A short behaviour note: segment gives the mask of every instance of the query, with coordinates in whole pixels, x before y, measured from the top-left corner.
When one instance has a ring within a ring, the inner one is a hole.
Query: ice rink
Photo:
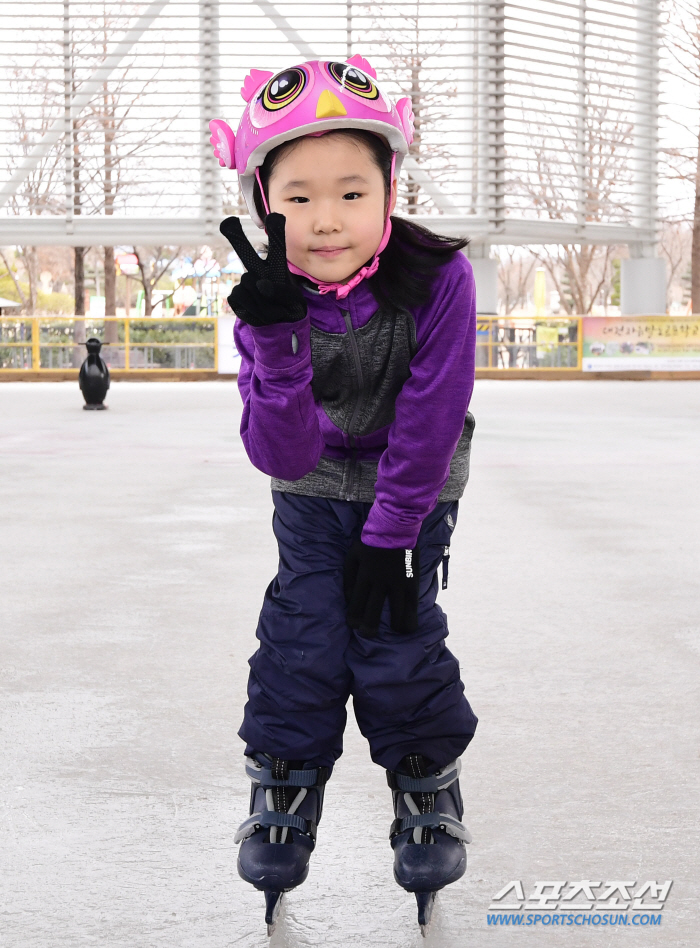
[[[694,946],[700,936],[700,383],[479,381],[471,405],[477,421],[470,478],[453,543],[449,589],[441,595],[470,700],[481,722],[463,761],[464,820],[474,836],[466,877],[440,895],[430,936],[423,942],[415,922],[415,902],[391,879],[391,793],[352,720],[343,755],[330,783],[308,882],[288,897],[285,919],[272,939],[272,948],[500,948],[504,946]],[[77,384],[0,384],[0,762],[0,944],[5,948],[264,948],[263,897],[238,879],[233,834],[249,806],[238,729],[259,604],[276,568],[268,479],[250,466],[237,433],[241,406],[235,383],[113,383],[107,413],[83,412]],[[490,901],[509,881],[521,880],[527,897],[537,880],[660,882],[674,879],[659,928],[493,928],[486,923]]]

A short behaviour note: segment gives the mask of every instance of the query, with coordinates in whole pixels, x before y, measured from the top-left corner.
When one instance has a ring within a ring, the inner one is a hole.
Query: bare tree
[[[135,123],[131,121],[149,85],[155,80],[162,65],[162,57],[155,56],[151,62],[148,76],[135,79],[128,65],[115,72],[90,102],[80,118],[80,134],[74,134],[74,197],[77,213],[101,213],[112,218],[119,204],[139,185],[135,177],[129,178],[127,168],[134,158],[144,158],[156,147],[160,135],[169,129],[176,116],[154,117],[144,121],[142,117]],[[105,10],[89,18],[81,36],[81,57],[90,61],[90,73],[107,58],[113,35],[118,32],[119,22]],[[116,316],[116,271],[114,246],[105,246],[103,250],[105,315]],[[113,322],[106,325],[105,338],[106,342],[117,342],[117,325]],[[78,267],[85,255],[76,253],[76,286],[80,275]],[[81,86],[74,84],[74,94]],[[74,57],[77,45],[74,41]]]
[[[691,263],[693,236],[693,230],[688,224],[681,222],[665,222],[661,228],[659,246],[661,254],[666,260],[667,279],[666,298],[668,310],[676,297],[682,300],[684,288],[682,281]]]
[[[82,215],[84,202],[83,194],[82,154],[84,149],[85,118],[84,112],[82,116],[72,117],[70,151],[71,149],[73,215],[78,216]],[[85,316],[85,258],[90,248],[77,245],[74,249],[74,287],[75,315],[80,316]],[[83,342],[83,338],[78,338],[81,334],[84,324],[80,323],[76,328],[77,334],[76,341]],[[74,79],[72,85],[72,93],[75,97],[76,88]]]
[[[159,281],[167,272],[180,254],[180,247],[176,248],[171,254],[172,248],[159,247],[153,248],[140,248],[133,246],[133,252],[137,258],[139,270],[138,278],[143,288],[144,294],[144,316],[151,316],[153,309],[153,292]],[[167,251],[171,256],[164,256]]]
[[[65,206],[65,187],[61,171],[67,148],[70,155],[73,215],[102,214],[112,216],[119,201],[134,187],[138,187],[138,175],[129,180],[124,172],[125,165],[136,157],[143,158],[159,145],[162,133],[169,129],[177,114],[153,118],[140,115],[137,122],[129,124],[132,115],[161,69],[163,56],[151,56],[147,76],[141,70],[136,78],[128,62],[115,72],[82,111],[72,117],[71,142],[58,142],[26,178],[11,200],[10,209],[19,214],[61,213]],[[10,85],[10,121],[15,130],[17,153],[11,166],[29,153],[64,110],[65,76],[56,69],[56,47],[48,42],[38,48],[35,62],[14,69]],[[78,17],[70,42],[70,94],[74,101],[88,77],[105,61],[115,35],[122,33],[124,17],[129,18],[135,8],[122,4],[111,14],[106,5],[101,13]],[[18,256],[28,284],[25,309],[32,313],[36,307],[37,273],[35,247],[19,247]],[[76,316],[85,315],[85,257],[89,248],[74,248],[74,287]],[[106,310],[109,315],[116,313],[114,248],[104,248]]]
[[[227,215],[244,216],[248,214],[248,211],[242,191],[240,187],[237,174],[234,178],[228,175],[221,178],[222,196],[222,207],[223,213]]]
[[[601,293],[608,289],[612,282],[612,262],[617,248],[610,246],[564,244],[560,245],[546,246],[536,251],[537,258],[546,269],[559,295],[561,304],[567,314],[589,315],[593,306],[601,298]]]
[[[667,34],[667,48],[680,70],[680,74],[690,85],[690,100],[695,113],[696,142],[694,148],[673,147],[665,149],[668,165],[668,177],[687,182],[692,191],[693,199],[691,257],[691,302],[694,313],[700,311],[700,125],[697,120],[697,110],[700,91],[700,5],[694,0],[674,0],[668,7]],[[686,134],[688,130],[680,119],[671,119]],[[669,259],[662,243],[662,253]]]
[[[57,292],[65,294],[72,277],[72,267],[70,263],[72,256],[71,248],[53,245],[40,245],[35,248],[35,259],[39,282],[46,294]],[[11,279],[19,301],[25,312],[29,312],[30,301],[28,291],[28,283],[22,277],[26,275],[21,259],[14,248],[0,248],[0,276],[6,276]],[[36,312],[44,312],[45,308],[38,291]],[[48,284],[44,281],[50,277]]]
[[[589,83],[583,128],[577,127],[575,117],[560,120],[554,128],[542,129],[534,121],[531,127],[531,142],[525,151],[527,168],[509,182],[511,193],[525,206],[533,207],[550,220],[590,222],[601,222],[612,219],[626,222],[633,215],[626,203],[631,190],[630,152],[634,125],[618,105],[612,104],[594,84]],[[614,248],[596,245],[564,244],[541,247],[536,255],[551,276],[566,313],[590,314],[592,307],[612,281],[611,265]]]
[[[33,313],[28,296],[24,291],[17,273],[16,269],[9,260],[4,249],[0,248],[0,257],[6,270],[6,274],[10,276],[22,306],[22,311],[31,314]]]
[[[498,248],[500,260],[498,275],[501,292],[501,300],[504,306],[506,316],[510,315],[514,310],[525,303],[527,298],[527,289],[534,269],[539,259],[529,251],[521,247],[503,246]]]
[[[10,161],[10,169],[21,159],[26,158],[53,123],[57,107],[55,91],[46,73],[37,68],[27,76],[23,70],[15,69],[10,84],[12,108],[8,117],[14,133],[18,148],[14,161]],[[61,206],[60,188],[61,152],[57,145],[50,150],[23,180],[20,186],[10,199],[9,208],[16,215],[37,215],[55,213]],[[32,315],[36,312],[38,283],[37,247],[23,245],[16,248],[16,256],[26,277],[27,289],[26,294],[3,253],[3,261],[15,285],[24,313]]]
[[[453,153],[443,142],[438,132],[451,113],[451,103],[457,98],[457,85],[449,69],[436,69],[435,64],[449,41],[450,31],[456,27],[456,21],[447,18],[439,29],[426,25],[425,17],[435,15],[430,6],[426,12],[421,9],[421,1],[381,6],[381,14],[376,18],[376,4],[360,4],[374,20],[373,27],[381,41],[382,53],[391,63],[393,77],[402,89],[409,89],[414,119],[414,138],[408,153],[429,171],[432,178],[437,181],[455,167]],[[406,199],[406,209],[409,214],[417,213],[432,201],[408,171],[408,193]],[[386,19],[392,23],[392,29],[386,29]]]

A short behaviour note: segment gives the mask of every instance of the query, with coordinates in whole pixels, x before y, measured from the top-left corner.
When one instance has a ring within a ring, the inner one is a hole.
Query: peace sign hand
[[[244,234],[239,217],[229,217],[220,224],[220,231],[229,241],[247,270],[228,298],[231,308],[241,320],[254,327],[259,327],[289,322],[297,322],[306,316],[307,309],[304,297],[299,287],[293,281],[286,261],[285,216],[277,213],[270,213],[266,219],[266,228],[269,240],[269,247],[266,259],[261,259]]]

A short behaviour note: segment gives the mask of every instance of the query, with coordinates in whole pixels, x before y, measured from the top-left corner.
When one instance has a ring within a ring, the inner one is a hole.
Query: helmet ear
[[[219,161],[220,166],[235,169],[235,156],[234,152],[235,140],[234,132],[226,122],[222,120],[214,119],[209,122],[209,128],[212,133],[210,141],[213,147],[215,156]]]
[[[375,79],[377,78],[376,70],[372,67],[368,61],[358,54],[354,54],[353,56],[346,60],[346,62],[357,67],[370,76]]]
[[[246,77],[240,91],[241,96],[248,103],[258,88],[265,82],[272,78],[275,73],[265,70],[259,70],[252,68]]]
[[[414,137],[414,115],[412,109],[412,103],[410,97],[403,97],[395,104],[399,115],[407,142],[410,146]]]

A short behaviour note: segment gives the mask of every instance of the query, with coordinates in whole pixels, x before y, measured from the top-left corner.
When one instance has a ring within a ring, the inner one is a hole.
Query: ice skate
[[[416,895],[418,919],[422,934],[426,935],[431,918],[436,892],[461,878],[466,869],[466,854],[465,843],[471,842],[471,835],[461,822],[463,806],[458,780],[462,762],[458,760],[431,774],[430,761],[418,753],[404,757],[397,771],[387,771],[388,783],[393,792],[395,818],[390,831],[391,844],[394,851],[394,877],[398,884]]]
[[[279,915],[283,894],[303,883],[308,874],[310,856],[315,846],[317,824],[321,817],[324,787],[330,771],[325,767],[304,769],[303,763],[287,761],[261,754],[246,759],[246,771],[252,782],[250,816],[240,825],[234,840],[241,843],[238,860],[238,871],[243,879],[265,893],[268,934],[272,934]]]

